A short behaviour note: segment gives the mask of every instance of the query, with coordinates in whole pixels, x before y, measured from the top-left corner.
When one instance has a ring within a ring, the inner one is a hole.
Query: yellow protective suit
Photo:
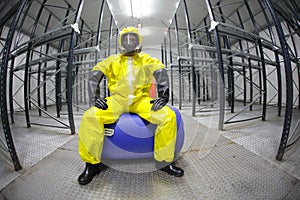
[[[122,113],[127,112],[135,113],[144,119],[157,126],[154,139],[154,159],[158,161],[164,161],[169,162],[173,161],[176,141],[176,117],[175,112],[166,106],[157,111],[151,111],[152,104],[149,102],[153,99],[148,96],[155,71],[165,68],[164,66],[158,59],[150,57],[147,53],[138,53],[133,56],[127,56],[120,54],[110,56],[93,67],[92,72],[101,71],[107,78],[109,91],[111,96],[106,97],[108,108],[103,110],[93,106],[88,110],[83,115],[78,134],[79,136],[79,154],[83,161],[92,164],[100,163],[104,137],[104,124],[109,124],[113,123],[119,118]]]

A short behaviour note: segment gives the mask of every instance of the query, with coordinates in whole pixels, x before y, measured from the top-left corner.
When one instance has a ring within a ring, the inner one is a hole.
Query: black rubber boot
[[[172,175],[176,177],[182,177],[184,174],[184,170],[178,167],[176,167],[174,163],[168,163],[163,161],[161,162],[156,162],[156,168],[163,171],[169,173],[167,174]]]
[[[100,173],[101,170],[107,168],[104,164],[100,163],[98,164],[94,164],[86,163],[86,165],[85,169],[81,175],[79,176],[78,180],[79,184],[84,185],[85,185],[91,182],[95,175]]]

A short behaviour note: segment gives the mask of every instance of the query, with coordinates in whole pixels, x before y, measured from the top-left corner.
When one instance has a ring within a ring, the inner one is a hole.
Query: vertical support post
[[[292,73],[291,64],[288,50],[287,45],[283,31],[281,26],[280,21],[273,7],[273,6],[269,0],[263,0],[266,5],[274,21],[280,43],[283,55],[282,54],[284,61],[284,66],[286,77],[286,106],[284,122],[281,141],[280,144],[279,148],[277,153],[276,160],[281,161],[283,157],[286,147],[289,134],[292,117],[293,101],[293,90]]]
[[[15,170],[16,171],[22,170],[22,166],[20,164],[18,156],[16,151],[11,133],[11,131],[8,118],[7,105],[7,96],[6,92],[7,76],[7,71],[10,53],[10,50],[11,46],[19,19],[25,7],[28,2],[27,0],[23,0],[10,26],[5,45],[3,49],[3,55],[1,68],[0,75],[0,100],[1,116],[3,129],[8,148]]]
[[[249,73],[250,89],[250,95],[249,93],[250,98],[250,102],[254,101],[253,100],[253,80],[252,67],[251,58],[249,57],[248,59]],[[253,109],[252,102],[249,107],[249,110],[252,111]]]
[[[118,31],[117,29],[116,38],[116,42],[115,47],[116,45],[115,54],[119,53],[118,52],[118,39],[119,33],[118,35]]]
[[[46,82],[47,76],[47,62],[45,62],[43,68],[44,68],[43,73],[43,98],[44,108],[47,112],[47,86]],[[47,44],[46,46],[46,50],[45,51],[47,55],[49,51],[49,46],[51,45]]]
[[[294,37],[293,33],[292,35],[291,32],[291,28],[289,24],[287,22],[287,25],[289,32],[291,36],[292,44],[293,44],[295,59],[296,67],[298,74],[297,72],[298,78],[298,109],[300,109],[300,88],[299,90],[300,82],[300,57],[298,56],[298,52]]]
[[[15,56],[12,56],[11,61],[10,75],[9,78],[9,101],[10,111],[11,123],[14,124],[14,114],[13,97],[13,82],[14,76],[13,78],[14,70]]]
[[[165,65],[165,60],[164,57],[165,59],[164,52],[164,47],[161,43],[161,61],[165,66],[166,64]]]
[[[260,95],[259,100],[259,104],[262,104],[262,90],[263,92],[262,83],[263,85],[262,80],[262,76],[263,78],[262,74],[262,70],[260,70],[258,71],[259,75],[259,93]],[[257,45],[256,47],[256,56],[259,56],[260,55],[259,52]],[[263,65],[262,66],[261,62],[258,62],[258,66],[260,69]],[[249,50],[249,47],[248,48]]]
[[[98,26],[96,38],[96,46],[100,51],[101,49],[101,44],[100,46],[101,41],[101,37],[102,25],[104,9],[105,0],[102,0],[102,1],[99,14]],[[103,94],[104,92],[103,96],[106,96],[106,78],[104,78],[104,85]],[[95,51],[95,55],[94,53],[95,59],[95,65],[97,64],[98,60],[98,51]]]
[[[167,54],[167,46],[166,37],[164,37],[164,48],[165,62],[165,63],[166,68],[168,63]]]
[[[191,44],[191,32],[189,16],[188,10],[186,2],[186,0],[183,0],[184,5],[185,17],[187,29],[189,49],[190,51],[191,61],[192,79],[192,116],[195,116],[196,104],[196,82],[195,65],[193,48]]]
[[[70,126],[71,134],[75,134],[75,126],[73,114],[72,99],[72,90],[74,78],[73,75],[73,60],[74,46],[76,39],[76,34],[75,30],[72,30],[69,48],[68,60],[67,73],[67,99],[68,117]],[[80,0],[78,6],[74,22],[78,24],[81,15],[82,7],[83,9],[84,0]]]
[[[211,82],[210,80],[211,86],[210,84],[211,92],[211,101],[214,102],[216,100],[217,96],[217,89],[218,91],[217,84],[217,78],[216,80],[214,65],[210,65],[210,70]],[[213,44],[212,38],[210,32],[209,32],[207,23],[206,18],[204,18],[205,32],[206,30],[207,39],[207,43],[212,46]],[[216,57],[214,52],[209,52],[210,58],[211,58],[215,59]],[[207,90],[206,95],[207,93],[207,99],[209,99],[209,86],[207,83]],[[215,106],[214,105],[212,102],[211,107]],[[206,82],[208,83],[208,76]]]
[[[78,64],[76,67],[76,85],[77,90],[76,91],[77,104],[82,103],[82,92],[84,91],[82,87],[82,77],[83,65],[81,65],[81,68]],[[83,35],[82,31],[81,31],[79,37],[78,36],[78,41],[77,46],[82,44],[81,43],[82,35]],[[78,55],[78,60],[82,62],[83,60],[84,55],[82,54],[80,55]],[[83,30],[85,22],[82,20],[80,31],[81,30]],[[79,111],[79,106],[77,106],[76,109],[76,111]]]
[[[201,79],[200,72],[198,69],[197,74],[197,96],[198,102],[197,100],[198,105],[200,105],[201,93]]]
[[[229,63],[227,71],[228,77],[228,90],[229,98],[228,96],[229,104],[231,109],[231,113],[234,113],[234,107],[235,95],[234,88],[235,90],[234,83],[234,72],[233,68],[234,68],[233,64],[233,60],[232,56],[233,56],[231,52],[230,51],[228,55],[229,59]],[[223,36],[224,46],[225,48],[230,49],[231,47],[230,42],[228,36]],[[225,22],[225,18],[224,18],[222,9],[220,5],[220,1],[219,3],[218,1],[217,6],[221,15],[221,19],[224,24]]]
[[[247,102],[247,86],[246,82],[247,84],[246,79],[246,68],[247,67],[243,66],[243,87],[244,91],[243,98],[243,105],[246,106]],[[242,21],[239,10],[237,10],[236,13],[237,13],[237,17],[238,17],[241,28],[244,29],[243,21]],[[240,39],[239,42],[240,51],[243,51],[243,47],[242,42]],[[245,62],[243,57],[242,59],[242,63],[244,63]]]
[[[112,29],[113,17],[111,14],[110,21],[110,25],[109,34],[108,49],[108,57],[111,53],[109,52],[111,51],[111,47],[112,33]]]
[[[169,55],[170,59],[168,60],[170,60],[170,64],[172,64],[173,60],[172,55],[172,47],[171,34],[171,30],[169,27],[168,31],[169,43],[169,53],[170,57]]]
[[[44,109],[47,110],[47,86],[46,82],[47,76],[47,62],[45,62],[43,68],[43,97]],[[48,17],[44,32],[45,34],[48,30],[48,29],[50,22],[52,18],[52,14],[50,13]],[[48,54],[49,50],[49,46],[51,45],[47,44],[46,45],[45,54]]]
[[[181,76],[182,78],[182,73],[181,60],[179,59],[180,55],[180,49],[179,45],[180,47],[179,34],[177,18],[177,17],[176,13],[174,17],[175,25],[175,29],[177,45],[178,65],[179,81],[179,110],[181,110],[182,106],[182,80]]]
[[[172,67],[173,69],[172,64],[173,60],[172,59],[172,50],[171,35],[171,29],[169,26],[168,33],[169,40],[170,58],[170,62],[171,78],[170,82],[171,84],[171,104],[173,107],[174,103],[174,95],[173,88],[174,90],[173,79],[173,71]]]
[[[38,25],[38,23],[40,20],[41,15],[44,8],[44,4],[45,4],[47,0],[43,0],[43,2],[42,2],[34,23],[30,39],[34,38],[36,34],[36,30]],[[28,87],[29,93],[29,104],[31,110],[31,97],[30,93],[31,89],[31,72],[32,70],[30,66],[29,71],[29,89]],[[38,104],[38,108],[39,116],[41,116],[40,101],[40,89],[39,87],[37,92]],[[34,59],[33,58],[33,54],[32,52],[30,60]],[[41,65],[41,63],[38,64],[38,69],[40,69]],[[39,81],[39,71],[38,73],[38,77],[37,81]],[[42,45],[40,48],[40,52],[42,49]],[[38,82],[37,85],[39,84]],[[40,55],[41,57],[41,54]]]
[[[31,127],[30,123],[29,110],[29,99],[28,82],[28,73],[29,63],[32,51],[31,50],[32,46],[32,42],[29,42],[27,47],[27,51],[25,63],[24,78],[24,102],[25,116],[27,127],[27,128]]]
[[[264,122],[266,118],[266,114],[267,98],[267,81],[266,70],[266,66],[265,62],[263,49],[262,44],[260,38],[258,42],[259,48],[261,61],[262,69],[262,74],[263,90],[263,98],[262,115],[262,119]]]
[[[57,117],[59,118],[60,117],[61,103],[62,105],[61,94],[61,84],[62,80],[61,71],[61,60],[60,62],[61,56],[58,56],[58,60],[56,62],[56,66],[55,83],[55,97],[56,101],[55,101]],[[64,47],[65,39],[61,38],[59,42],[58,51],[59,53],[64,51]],[[69,13],[71,9],[71,5],[69,4],[68,3],[68,8],[66,12],[64,22],[63,20],[63,24],[65,27],[67,20],[68,15],[69,17]]]
[[[98,27],[96,39],[96,45],[100,50],[100,42],[102,27],[103,13],[105,0],[102,0],[101,6],[100,9],[98,24]],[[97,63],[97,59],[98,55],[97,57],[98,52],[96,50],[95,55],[95,66]]]
[[[266,66],[264,56],[263,45],[262,47],[261,39],[258,39],[257,43],[259,48],[259,52],[261,60],[262,70],[262,77],[263,89],[262,87],[263,93],[263,98],[262,115],[262,120],[265,121],[266,117],[266,112],[267,94],[267,85]],[[256,22],[254,18],[254,16],[247,0],[244,0],[244,2],[246,6],[248,12],[252,23],[253,25],[254,31],[258,36],[259,34],[259,33]]]
[[[14,108],[13,103],[14,105],[13,98],[13,87],[14,65],[14,61],[15,57],[13,56],[11,59],[10,75],[9,80],[9,104],[10,108],[11,122],[14,123],[14,118],[13,111],[14,113]],[[15,40],[14,48],[16,48],[17,44],[18,44],[21,32],[25,19],[30,8],[32,3],[30,0],[27,4],[27,8],[24,13],[21,22],[19,23],[18,32],[16,35]]]
[[[235,87],[234,79],[233,60],[232,55],[233,54],[229,53],[229,66],[227,71],[228,75],[228,80],[229,96],[229,104],[231,109],[231,113],[234,113],[235,99],[235,89],[234,85]]]
[[[219,122],[218,128],[219,130],[223,130],[224,121],[225,107],[225,90],[224,73],[223,60],[222,56],[222,52],[219,34],[218,27],[216,26],[213,31],[214,31],[215,41],[216,42],[217,54],[220,79],[219,96],[220,103]],[[213,22],[215,21],[215,17],[213,12],[210,0],[206,0],[207,7],[211,22]]]
[[[39,109],[38,107],[39,116],[43,115],[42,114],[40,107],[41,109],[41,90],[39,86],[41,82],[41,68],[42,64],[40,61],[38,65],[37,84],[38,88],[37,89],[37,97],[38,105]],[[40,49],[40,52],[42,52],[42,46]],[[40,56],[41,58],[41,53]]]
[[[275,54],[276,66],[277,74],[278,90],[278,101],[277,99],[278,103],[277,102],[278,109],[278,116],[281,116],[282,100],[282,83],[281,76],[280,63],[278,50],[275,50]]]

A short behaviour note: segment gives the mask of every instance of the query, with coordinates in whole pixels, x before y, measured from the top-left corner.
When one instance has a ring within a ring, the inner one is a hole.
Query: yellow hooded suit
[[[153,99],[149,97],[149,93],[154,76],[157,84],[158,97],[163,96],[169,99],[169,83],[167,73],[163,65],[158,59],[150,57],[148,54],[140,52],[141,46],[137,48],[135,53],[128,55],[122,51],[122,43],[121,38],[126,34],[135,32],[138,36],[140,46],[142,39],[136,28],[130,27],[122,30],[119,39],[120,50],[123,54],[112,55],[94,66],[89,75],[89,89],[90,103],[93,105],[95,98],[99,98],[96,91],[102,78],[106,75],[110,96],[105,98],[108,108],[105,110],[93,106],[85,112],[82,118],[78,134],[79,136],[79,154],[83,161],[92,164],[100,163],[104,137],[104,124],[109,124],[113,123],[119,118],[122,113],[127,112],[136,113],[142,118],[157,126],[154,139],[154,156],[155,160],[160,161],[172,162],[174,158],[175,145],[176,139],[176,115],[169,107],[165,106],[156,111],[151,110],[152,104],[149,102]]]

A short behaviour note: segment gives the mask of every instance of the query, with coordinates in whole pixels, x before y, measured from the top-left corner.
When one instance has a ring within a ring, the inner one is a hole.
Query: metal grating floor
[[[182,113],[185,124],[186,138],[181,157],[177,162],[185,171],[185,175],[180,178],[171,177],[160,171],[148,170],[153,168],[153,163],[149,161],[124,162],[115,164],[101,173],[89,184],[85,186],[79,185],[77,181],[78,175],[82,172],[84,165],[81,161],[77,152],[77,136],[69,135],[60,130],[48,132],[45,128],[34,128],[30,129],[19,127],[19,132],[23,135],[15,135],[21,162],[24,168],[21,172],[14,172],[12,167],[1,159],[0,166],[0,200],[65,199],[188,199],[205,199],[209,200],[218,199],[241,199],[300,200],[299,146],[293,151],[288,151],[283,162],[275,162],[276,146],[277,139],[271,134],[275,126],[282,126],[271,119],[265,122],[256,121],[252,124],[234,125],[224,131],[219,131],[209,125],[200,117],[189,117],[190,109],[183,109]]]

